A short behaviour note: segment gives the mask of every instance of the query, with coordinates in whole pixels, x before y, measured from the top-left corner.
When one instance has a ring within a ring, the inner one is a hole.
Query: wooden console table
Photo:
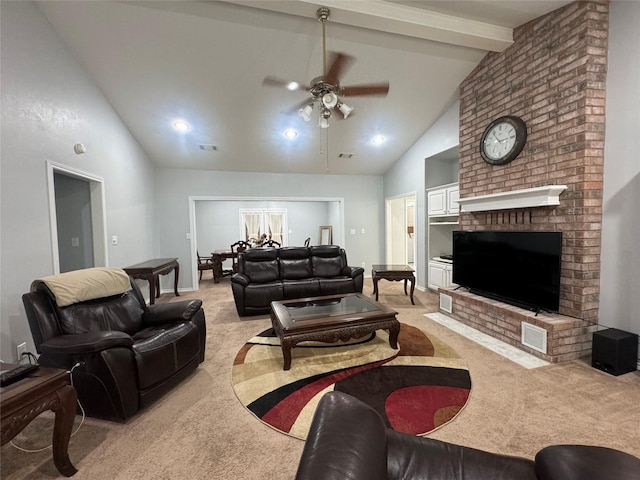
[[[415,281],[414,270],[410,267],[406,265],[372,265],[372,278],[374,286],[374,291],[376,302],[378,299],[378,281],[381,279],[385,279],[391,281],[399,281],[404,280],[404,292],[407,296],[407,281],[411,282],[410,294],[410,298],[412,305],[415,305],[413,297],[415,286]]]
[[[55,414],[52,446],[54,463],[59,472],[68,478],[78,471],[70,461],[68,455],[68,445],[75,417],[77,395],[75,390],[70,384],[69,374],[66,370],[43,367],[39,367],[27,377],[0,389],[1,431],[1,444],[5,445],[29,424],[33,419],[46,410],[52,410]],[[3,368],[11,368],[17,365],[3,364]]]
[[[150,300],[152,306],[155,302],[155,298],[160,297],[160,291],[159,276],[168,274],[173,270],[175,271],[174,282],[174,294],[179,297],[178,289],[179,271],[179,264],[176,258],[164,258],[160,259],[153,259],[123,268],[127,274],[134,278],[147,280],[149,282]]]

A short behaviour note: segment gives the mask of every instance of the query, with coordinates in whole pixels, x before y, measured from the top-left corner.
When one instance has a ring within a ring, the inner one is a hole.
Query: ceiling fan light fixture
[[[337,104],[337,107],[343,115],[345,120],[346,119],[347,119],[350,114],[353,110],[353,108],[346,104],[342,102]]]
[[[319,127],[325,129],[329,127],[329,119],[331,116],[331,111],[326,108],[323,108],[319,117]]]
[[[306,122],[309,122],[311,119],[311,115],[313,111],[313,105],[314,104],[310,103],[298,111],[298,115]]]
[[[328,92],[322,96],[322,101],[323,105],[327,108],[333,108],[337,105],[338,101],[337,95],[333,92]]]

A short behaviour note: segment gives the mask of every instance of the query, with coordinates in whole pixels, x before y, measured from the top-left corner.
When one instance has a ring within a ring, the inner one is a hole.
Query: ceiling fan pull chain
[[[326,146],[325,150],[326,158],[326,173],[328,173],[330,172],[329,165],[329,129],[327,129],[325,130],[326,134]]]

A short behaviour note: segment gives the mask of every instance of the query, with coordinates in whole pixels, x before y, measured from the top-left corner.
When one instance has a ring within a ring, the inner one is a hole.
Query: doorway
[[[107,265],[106,231],[103,180],[98,177],[49,162],[48,170],[50,209],[50,217],[54,274],[91,267]]]
[[[416,270],[416,264],[415,259],[417,254],[415,238],[416,234],[416,194],[412,193],[386,199],[386,262],[389,264],[395,264],[408,265]]]

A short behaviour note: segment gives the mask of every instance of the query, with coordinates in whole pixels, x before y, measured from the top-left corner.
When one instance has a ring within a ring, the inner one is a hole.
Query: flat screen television
[[[453,282],[468,289],[474,293],[534,311],[542,310],[557,312],[559,308],[562,232],[482,231],[453,231]]]

